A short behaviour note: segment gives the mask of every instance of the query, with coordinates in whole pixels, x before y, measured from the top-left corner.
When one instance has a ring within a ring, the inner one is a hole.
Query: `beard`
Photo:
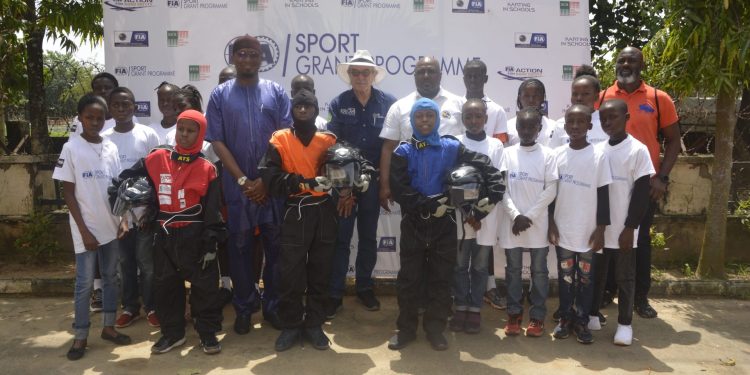
[[[624,76],[617,72],[616,76],[617,80],[620,84],[627,85],[636,83],[639,79],[639,77],[635,74],[631,74],[627,76]]]

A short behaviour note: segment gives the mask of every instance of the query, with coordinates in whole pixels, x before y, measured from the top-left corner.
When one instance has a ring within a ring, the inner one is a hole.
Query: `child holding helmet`
[[[415,102],[411,111],[412,139],[399,145],[392,156],[390,168],[390,185],[394,198],[402,208],[400,251],[401,268],[397,278],[399,316],[397,322],[399,332],[389,340],[388,349],[400,350],[416,339],[421,288],[421,280],[426,276],[427,284],[427,302],[423,325],[428,340],[434,350],[447,350],[448,344],[443,334],[451,307],[451,288],[456,262],[457,236],[456,225],[445,189],[445,177],[458,166],[467,164],[479,170],[486,185],[488,199],[482,199],[475,203],[473,208],[476,212],[489,213],[502,198],[503,184],[503,174],[492,166],[487,156],[469,150],[452,136],[438,136],[440,109],[434,101],[424,98]]]
[[[324,350],[329,347],[329,340],[321,328],[325,320],[325,304],[328,298],[328,289],[337,228],[336,215],[348,216],[354,201],[351,193],[353,189],[367,190],[370,177],[362,173],[364,160],[355,156],[351,148],[335,146],[336,136],[331,133],[316,130],[315,121],[319,111],[317,100],[312,92],[303,89],[295,95],[292,101],[293,128],[276,131],[271,138],[268,150],[259,164],[259,173],[270,195],[286,197],[286,204],[281,233],[281,250],[278,264],[279,290],[279,321],[282,331],[275,343],[275,351],[286,351],[304,337],[315,349]],[[337,202],[330,193],[334,186],[340,197]],[[327,166],[322,168],[327,154],[331,159]]]
[[[460,210],[464,229],[457,236],[462,239],[459,244],[453,294],[455,309],[449,328],[455,332],[465,332],[471,334],[479,333],[481,320],[480,313],[484,294],[487,289],[488,265],[492,248],[497,242],[498,207],[488,213],[475,212],[470,205],[467,210]],[[463,103],[462,118],[467,133],[456,137],[469,150],[488,156],[493,167],[503,172],[503,146],[501,141],[486,134],[484,128],[487,118],[487,105],[482,99],[472,98]],[[470,186],[475,182],[477,197],[473,200],[486,199],[480,188],[483,182],[481,174],[475,167],[465,166],[449,175],[449,185],[456,186],[460,184]],[[456,206],[457,201],[461,198],[451,196],[452,205]]]

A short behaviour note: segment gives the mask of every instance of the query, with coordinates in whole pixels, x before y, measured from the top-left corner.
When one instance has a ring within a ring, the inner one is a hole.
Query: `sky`
[[[98,64],[104,67],[104,47],[102,42],[95,46],[85,43],[82,44],[78,38],[73,38],[79,46],[78,50],[74,53],[74,57],[78,60],[84,61],[88,61],[92,60]],[[46,51],[53,51],[64,52],[59,43],[49,40],[45,40],[42,48]]]

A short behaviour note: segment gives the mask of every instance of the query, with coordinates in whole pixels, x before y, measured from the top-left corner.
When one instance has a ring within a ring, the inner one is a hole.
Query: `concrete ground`
[[[725,299],[662,299],[653,301],[660,318],[647,320],[636,317],[634,321],[635,339],[632,346],[624,348],[612,345],[612,337],[616,328],[616,305],[603,310],[610,323],[595,335],[596,343],[587,346],[577,343],[574,338],[556,340],[551,337],[553,322],[547,321],[547,335],[541,338],[505,337],[502,331],[506,313],[487,308],[483,309],[483,331],[477,335],[448,333],[450,349],[444,352],[434,352],[422,335],[410,346],[399,352],[388,350],[385,343],[393,333],[397,311],[395,297],[382,297],[383,309],[377,312],[367,312],[352,298],[345,299],[343,311],[324,328],[333,342],[331,350],[320,352],[309,346],[297,346],[284,353],[275,353],[273,343],[278,333],[254,316],[255,327],[249,335],[239,337],[231,330],[234,314],[230,307],[225,310],[224,332],[220,335],[224,351],[216,356],[206,356],[197,346],[198,336],[190,329],[187,343],[181,348],[159,356],[152,356],[148,349],[159,338],[159,330],[149,327],[143,318],[121,331],[133,337],[134,345],[117,347],[100,339],[101,318],[95,314],[85,358],[75,362],[68,361],[64,356],[71,343],[72,298],[0,298],[0,373],[9,374],[203,374],[229,373],[281,374],[560,374],[608,373],[750,374],[750,302]],[[548,305],[557,305],[553,299]]]

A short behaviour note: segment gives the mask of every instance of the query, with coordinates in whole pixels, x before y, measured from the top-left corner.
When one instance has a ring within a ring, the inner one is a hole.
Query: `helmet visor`
[[[329,163],[325,165],[325,176],[331,181],[333,188],[344,188],[353,187],[355,179],[358,175],[356,168],[356,163],[349,163],[345,165],[337,165]]]

